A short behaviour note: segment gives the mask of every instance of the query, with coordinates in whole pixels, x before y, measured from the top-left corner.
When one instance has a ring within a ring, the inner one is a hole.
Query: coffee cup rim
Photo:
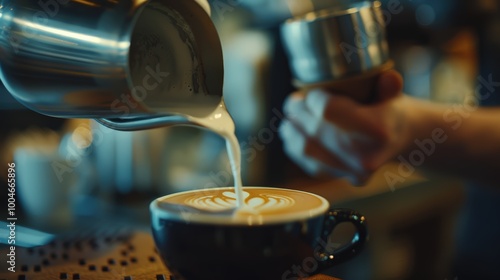
[[[228,219],[228,215],[221,216],[199,213],[173,213],[159,207],[158,202],[168,198],[182,194],[186,194],[199,192],[204,190],[199,189],[175,193],[156,198],[150,203],[150,210],[153,222],[153,227],[159,226],[159,219],[198,224],[237,226],[259,226],[283,224],[308,220],[322,215],[328,211],[330,204],[325,198],[316,194],[310,192],[292,189],[281,188],[260,186],[244,186],[243,190],[252,189],[283,190],[310,195],[320,200],[321,205],[312,209],[286,214],[266,215],[268,216],[257,215],[247,216],[246,219],[240,218]],[[218,188],[209,189],[214,191],[221,190],[234,190],[234,187],[222,187]]]

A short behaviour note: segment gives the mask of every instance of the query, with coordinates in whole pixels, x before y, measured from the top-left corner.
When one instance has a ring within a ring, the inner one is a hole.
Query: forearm
[[[489,109],[460,105],[450,106],[434,104],[423,101],[412,100],[408,105],[408,121],[416,129],[408,134],[411,136],[406,149],[403,153],[407,158],[425,154],[425,160],[421,166],[436,171],[453,175],[458,175],[464,178],[491,183],[497,182],[500,171],[500,108]]]

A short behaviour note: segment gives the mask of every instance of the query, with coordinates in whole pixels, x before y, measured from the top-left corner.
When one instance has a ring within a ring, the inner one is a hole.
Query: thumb
[[[378,101],[385,101],[398,96],[398,95],[402,94],[403,84],[403,79],[401,75],[397,71],[393,70],[388,71],[384,72],[379,76],[377,83],[377,95]]]

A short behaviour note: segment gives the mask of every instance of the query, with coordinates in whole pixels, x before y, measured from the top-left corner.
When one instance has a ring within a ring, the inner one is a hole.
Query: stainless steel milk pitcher
[[[15,98],[30,109],[46,115],[67,118],[96,118],[102,123],[115,129],[130,130],[186,122],[184,115],[203,116],[213,111],[222,100],[223,62],[220,40],[208,12],[194,0],[118,0],[114,1],[100,0],[0,0],[0,77],[6,87]]]

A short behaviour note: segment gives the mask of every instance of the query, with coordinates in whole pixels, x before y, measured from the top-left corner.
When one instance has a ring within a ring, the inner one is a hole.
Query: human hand
[[[409,102],[401,92],[403,83],[401,76],[395,71],[389,71],[381,74],[377,84],[378,100],[374,104],[366,105],[359,104],[347,97],[319,89],[303,92],[294,93],[286,101],[284,107],[286,118],[280,128],[280,135],[284,142],[285,152],[308,173],[312,175],[328,174],[335,177],[344,177],[357,185],[366,181],[374,171],[403,151],[411,140],[410,126],[406,121],[405,109]]]

